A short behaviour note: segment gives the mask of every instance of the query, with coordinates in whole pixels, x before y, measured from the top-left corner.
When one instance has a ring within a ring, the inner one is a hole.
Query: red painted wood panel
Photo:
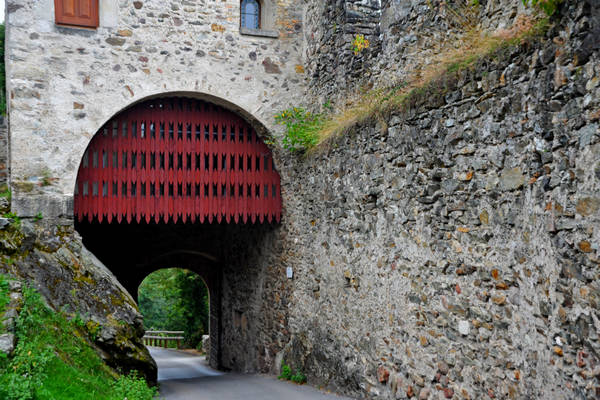
[[[84,27],[95,28],[99,26],[99,15],[98,4],[99,0],[55,0],[55,22],[58,24],[79,26]]]
[[[87,149],[78,172],[74,205],[75,214],[79,221],[85,219],[101,222],[158,222],[235,223],[277,222],[281,219],[282,204],[279,174],[274,170],[270,151],[249,124],[235,114],[221,107],[194,99],[180,98],[166,98],[141,103],[115,116],[95,135]]]

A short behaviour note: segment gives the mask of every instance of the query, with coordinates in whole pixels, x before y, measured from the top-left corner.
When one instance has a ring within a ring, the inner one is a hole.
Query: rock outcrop
[[[142,341],[144,330],[141,316],[133,299],[112,274],[97,258],[84,247],[79,236],[73,229],[72,221],[39,219],[19,220],[15,218],[0,231],[0,253],[2,257],[0,272],[22,280],[37,289],[51,308],[81,318],[89,331],[93,333],[93,345],[106,363],[112,367],[123,372],[138,370],[151,384],[156,382],[156,365]]]

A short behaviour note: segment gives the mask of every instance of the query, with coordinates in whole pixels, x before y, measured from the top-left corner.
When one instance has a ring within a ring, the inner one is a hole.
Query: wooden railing
[[[168,348],[170,343],[175,343],[176,348],[178,349],[181,347],[181,343],[184,339],[183,335],[185,331],[146,331],[143,339],[145,346],[151,346]]]

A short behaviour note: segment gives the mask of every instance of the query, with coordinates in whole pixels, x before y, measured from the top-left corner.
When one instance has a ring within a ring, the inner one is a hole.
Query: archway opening
[[[144,326],[147,332],[183,332],[183,341],[176,340],[165,341],[165,345],[172,347],[195,349],[205,351],[206,349],[202,342],[204,336],[209,334],[209,292],[207,286],[201,276],[189,270],[180,268],[168,268],[158,270],[148,275],[142,282],[138,288],[138,305],[141,313],[144,318]],[[166,338],[174,335],[165,334]]]
[[[133,297],[137,299],[138,287],[149,274],[161,268],[184,267],[201,275],[210,291],[210,353],[207,358],[212,367],[243,371],[268,371],[278,350],[286,340],[286,334],[273,333],[286,319],[284,308],[271,305],[285,303],[285,296],[266,297],[262,291],[276,271],[278,249],[277,232],[282,210],[279,176],[270,151],[252,125],[235,113],[215,104],[193,98],[169,97],[153,99],[138,103],[114,116],[92,138],[79,167],[74,199],[75,225],[86,247],[106,265]],[[241,318],[251,322],[240,325]]]

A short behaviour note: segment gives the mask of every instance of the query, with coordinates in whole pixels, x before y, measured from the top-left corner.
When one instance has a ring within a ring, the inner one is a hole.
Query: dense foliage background
[[[146,330],[166,330],[173,331],[180,330],[185,331],[186,345],[193,348],[199,347],[203,334],[208,334],[209,300],[207,287],[201,277],[195,273],[184,269],[173,268],[159,270],[151,274],[143,281],[138,290],[138,302],[140,310],[144,318],[144,323]]]

